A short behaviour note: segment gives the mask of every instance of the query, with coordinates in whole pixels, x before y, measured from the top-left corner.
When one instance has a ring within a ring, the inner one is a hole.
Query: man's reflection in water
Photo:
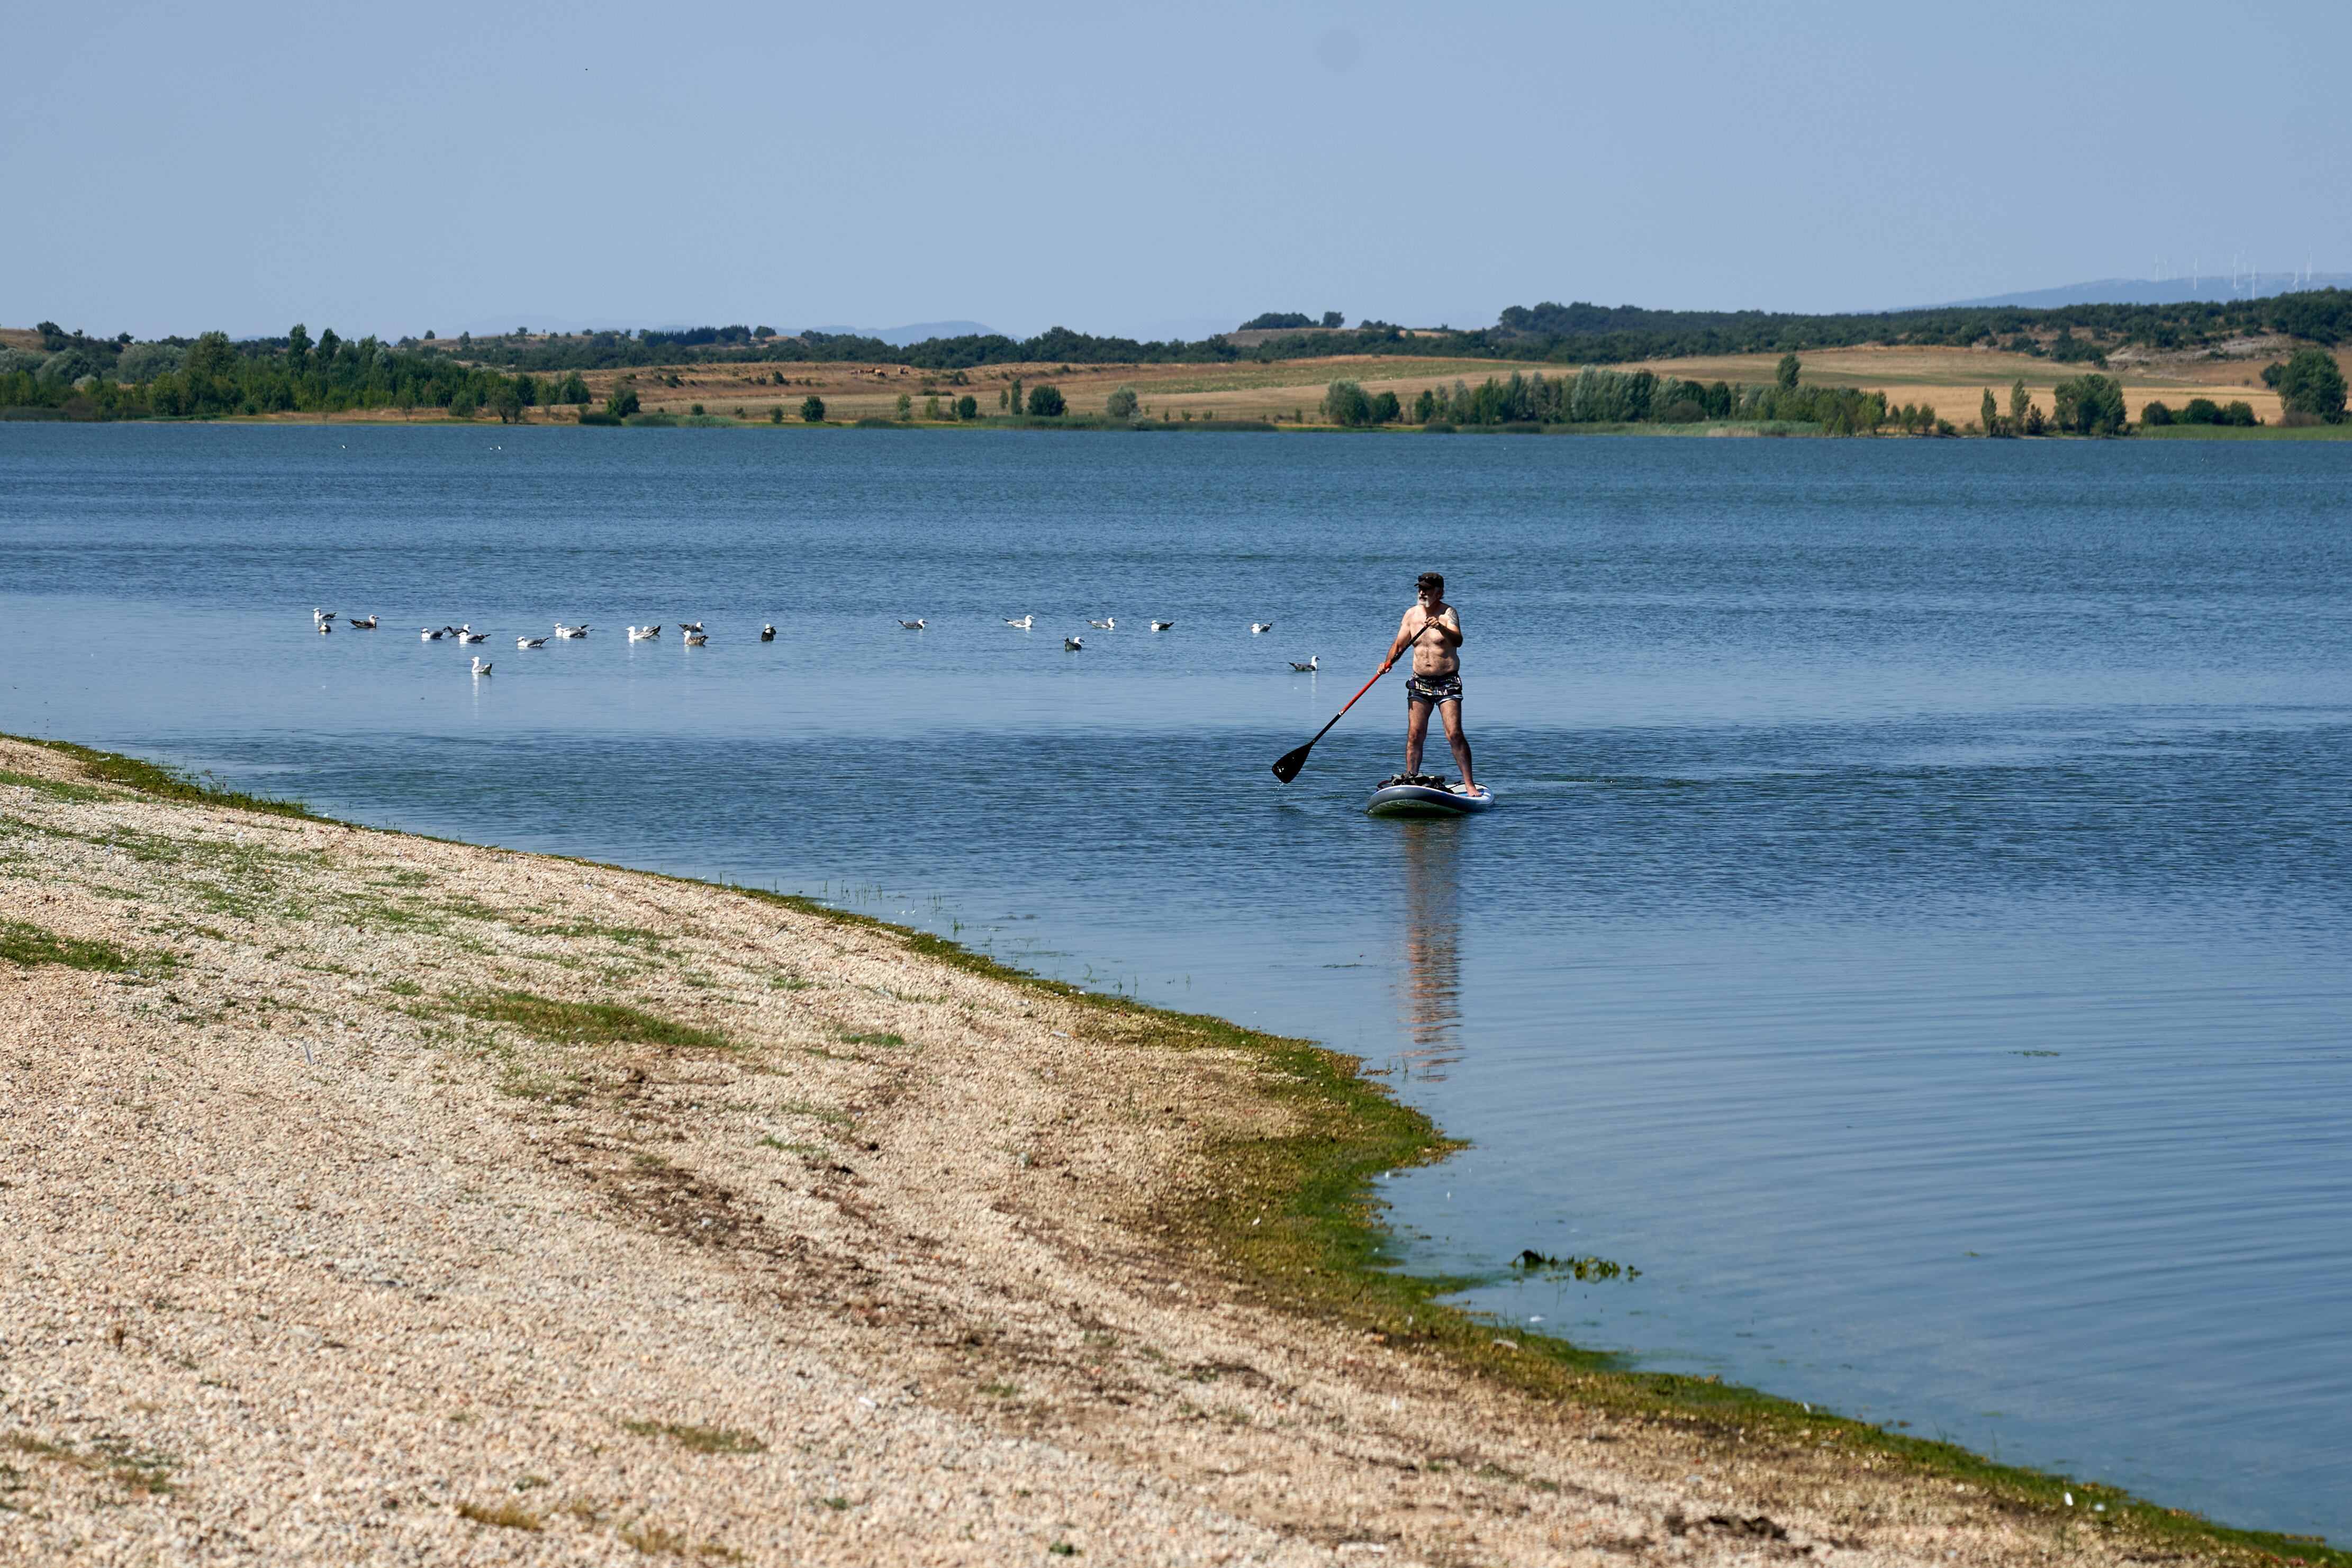
[[[1396,823],[1402,860],[1404,961],[1401,989],[1402,1031],[1407,1044],[1397,1061],[1400,1077],[1438,1080],[1459,1056],[1460,998],[1460,921],[1457,869],[1458,835],[1465,825],[1456,820]]]

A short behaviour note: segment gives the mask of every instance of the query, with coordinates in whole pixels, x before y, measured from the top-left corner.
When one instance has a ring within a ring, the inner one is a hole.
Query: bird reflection
[[[1401,1023],[1407,1048],[1397,1058],[1400,1077],[1443,1080],[1445,1068],[1460,1058],[1460,891],[1456,873],[1460,821],[1433,821],[1398,824],[1403,889],[1403,956],[1399,992]]]

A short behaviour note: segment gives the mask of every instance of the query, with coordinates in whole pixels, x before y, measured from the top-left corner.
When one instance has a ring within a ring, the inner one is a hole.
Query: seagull
[[[687,647],[706,645],[709,640],[707,633],[697,631],[688,631],[684,633],[684,643]]]
[[[314,622],[320,623],[332,621],[336,618],[336,613],[324,611],[314,606],[313,614]]]
[[[1034,615],[1025,615],[1018,620],[1007,619],[1003,622],[1007,626],[1026,631],[1034,625]]]
[[[919,618],[910,621],[901,619],[898,622],[904,629],[917,631],[923,630],[927,624],[926,620]]]
[[[347,620],[346,624],[349,629],[376,629],[378,625],[378,618],[373,614],[362,619],[354,618]]]
[[[1107,617],[1100,620],[1090,620],[1089,624],[1097,630],[1115,630],[1115,617]]]
[[[764,643],[772,642],[776,635],[776,630],[772,623],[765,623],[760,635],[760,640]]]
[[[568,627],[560,622],[554,624],[554,633],[557,637],[568,639],[586,637],[590,628],[584,623],[576,627]]]
[[[492,665],[483,661],[478,655],[473,658],[471,673],[478,677],[491,674]]]
[[[329,622],[321,621],[317,623],[317,631],[321,634],[326,634],[331,632],[332,627]]]
[[[1173,621],[1162,621],[1155,620],[1150,622],[1150,629],[1155,632],[1160,632],[1171,629],[1176,624]]]
[[[1316,673],[1319,667],[1319,654],[1310,656],[1310,660],[1306,662],[1288,661],[1294,671],[1301,673]]]
[[[480,643],[487,641],[488,634],[471,632],[469,623],[458,630],[457,638],[461,644],[469,643]]]
[[[1066,636],[1064,641],[1066,651],[1082,651],[1084,646],[1083,640],[1076,636]]]
[[[421,629],[421,639],[425,641],[443,640],[446,634],[446,630],[436,630],[428,628]]]
[[[678,623],[682,631],[699,633],[704,630],[703,622],[682,622]]]
[[[517,636],[517,645],[519,649],[534,649],[542,648],[548,640],[546,637],[533,638],[523,636]]]
[[[1253,634],[1261,634],[1273,629],[1274,622],[1251,622],[1251,630]]]
[[[661,630],[659,624],[642,628],[632,626],[626,627],[627,640],[633,643],[636,641],[650,640],[657,637]]]

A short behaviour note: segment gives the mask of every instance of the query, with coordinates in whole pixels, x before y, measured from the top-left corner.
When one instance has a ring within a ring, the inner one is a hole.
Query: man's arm
[[[1440,617],[1426,620],[1423,629],[1435,629],[1443,643],[1452,647],[1459,647],[1465,640],[1454,608],[1449,605]]]
[[[1399,631],[1381,667],[1382,674],[1391,668],[1406,648],[1416,639],[1421,628],[1413,624],[1414,617],[1421,612],[1417,605],[1413,610],[1409,610],[1402,619]]]

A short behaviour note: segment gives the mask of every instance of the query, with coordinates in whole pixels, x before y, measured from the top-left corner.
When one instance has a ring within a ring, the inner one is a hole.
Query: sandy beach
[[[1375,1288],[1332,1262],[1330,1216],[1297,1197],[1297,1176],[1379,1094],[1323,1052],[1024,979],[901,931],[741,891],[159,793],[74,751],[0,740],[0,1556],[8,1563],[1365,1563],[2301,1561],[2174,1527],[2137,1503],[2075,1500],[1777,1402],[1727,1399],[1719,1412]],[[1438,1147],[1429,1129],[1398,1111],[1384,1134]]]

